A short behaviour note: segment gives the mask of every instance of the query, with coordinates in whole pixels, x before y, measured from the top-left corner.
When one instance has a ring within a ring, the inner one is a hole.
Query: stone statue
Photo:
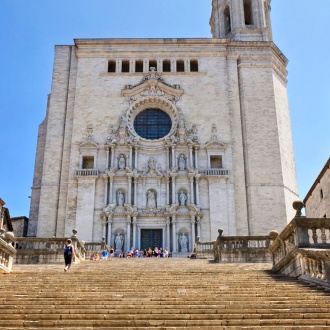
[[[147,194],[147,206],[148,208],[152,208],[152,209],[156,208],[156,197],[154,191],[150,190],[149,190]]]
[[[193,124],[191,129],[188,132],[188,137],[189,141],[194,142],[198,142],[198,133],[196,124]]]
[[[219,234],[216,241],[215,240],[213,248],[214,256],[214,261],[219,262],[220,260],[220,250],[222,238],[223,229],[221,228],[219,228],[218,231]]]
[[[114,129],[112,124],[110,124],[107,132],[108,132],[107,140],[110,142],[115,142],[114,140],[116,139],[117,135],[115,130]]]
[[[126,128],[127,124],[126,122],[126,118],[123,114],[120,118],[120,121],[119,128],[122,129]]]
[[[182,112],[179,113],[178,124],[179,128],[185,128],[185,124],[184,117]]]
[[[155,161],[153,157],[151,157],[148,161],[148,166],[149,170],[154,170],[155,168]]]
[[[117,202],[118,206],[122,206],[124,205],[125,197],[122,191],[120,189],[117,194]]]
[[[179,170],[184,170],[186,166],[186,161],[183,154],[181,154],[179,158],[178,164]]]
[[[185,206],[187,198],[187,197],[183,191],[182,190],[179,196],[180,206]]]
[[[117,234],[117,235],[115,239],[115,243],[116,251],[122,251],[123,243],[124,239],[122,234],[118,233]]]
[[[188,239],[186,235],[182,233],[179,239],[179,243],[181,248],[181,252],[188,252]]]
[[[126,165],[126,160],[123,154],[121,154],[118,162],[119,164],[119,169],[125,169]]]

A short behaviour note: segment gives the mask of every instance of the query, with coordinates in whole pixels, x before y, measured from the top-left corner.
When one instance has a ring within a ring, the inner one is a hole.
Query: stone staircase
[[[150,330],[191,329],[209,330],[232,329],[330,329],[330,294],[319,288],[308,285],[280,275],[271,274],[269,264],[211,264],[207,260],[173,259],[153,258],[155,259],[115,259],[111,261],[88,261],[72,266],[71,272],[65,273],[60,265],[15,265],[12,274],[0,274],[0,329],[72,329],[79,330],[106,329],[121,330],[146,329]]]

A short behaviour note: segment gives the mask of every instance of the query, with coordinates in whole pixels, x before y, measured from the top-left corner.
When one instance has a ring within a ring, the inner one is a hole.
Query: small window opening
[[[184,61],[182,60],[177,60],[177,72],[184,72]]]
[[[170,60],[164,60],[163,63],[163,70],[161,71],[166,72],[171,72],[171,64]]]
[[[251,0],[244,0],[244,11],[245,25],[252,25],[252,15],[251,4]]]
[[[212,169],[222,168],[222,156],[220,155],[211,155],[210,158],[210,164]]]
[[[137,60],[135,63],[135,72],[143,72],[143,61],[141,60]]]
[[[108,61],[108,72],[116,72],[116,62],[117,61],[112,60]]]
[[[325,213],[323,217],[326,218],[327,217]]]
[[[156,69],[157,72],[157,61],[155,60],[149,60],[149,70],[150,72],[152,67]]]
[[[226,6],[224,10],[224,16],[225,20],[224,24],[225,28],[225,36],[227,36],[231,31],[231,19],[229,6]]]
[[[82,169],[93,169],[94,167],[94,157],[92,156],[83,156],[82,165]]]
[[[125,72],[129,72],[129,61],[127,60],[123,60],[122,63],[122,70],[120,71]]]
[[[324,196],[322,188],[320,191],[320,196],[322,200]]]
[[[198,72],[198,61],[196,60],[191,60],[190,63],[190,71],[193,72]]]

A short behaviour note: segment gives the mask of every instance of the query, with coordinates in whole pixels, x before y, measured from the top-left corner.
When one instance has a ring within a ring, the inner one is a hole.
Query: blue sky
[[[73,38],[142,38],[155,37],[166,38],[170,37],[187,38],[193,37],[210,38],[209,20],[211,11],[211,0],[65,0],[0,0],[0,119],[1,125],[0,196],[5,202],[12,216],[29,215],[29,207],[34,165],[38,126],[44,118],[46,109],[47,96],[50,91],[54,50],[54,45],[66,45],[73,44]],[[289,60],[288,89],[300,199],[303,199],[326,162],[330,155],[329,125],[330,121],[330,67],[329,63],[330,45],[328,26],[330,19],[330,0],[272,0],[272,21],[274,42]]]

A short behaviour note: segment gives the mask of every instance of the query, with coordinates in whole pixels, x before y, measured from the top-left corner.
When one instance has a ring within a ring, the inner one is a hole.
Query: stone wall
[[[216,239],[216,229],[221,226],[227,235],[249,235],[266,234],[273,229],[281,230],[293,215],[293,211],[286,207],[296,196],[296,183],[286,89],[286,59],[272,43],[252,42],[248,44],[210,39],[88,39],[75,40],[75,46],[56,46],[52,92],[50,96],[42,171],[39,164],[35,173],[35,182],[42,182],[40,187],[34,187],[32,198],[34,202],[31,223],[38,223],[37,235],[41,237],[63,236],[68,234],[72,228],[78,226],[86,241],[100,241],[110,223],[108,215],[104,218],[103,213],[113,202],[108,197],[111,172],[106,145],[110,124],[116,130],[122,116],[130,112],[136,101],[123,94],[127,87],[141,84],[148,72],[137,73],[133,71],[135,60],[144,59],[144,68],[148,70],[148,60],[156,59],[158,64],[170,57],[172,72],[161,72],[161,65],[157,66],[168,91],[169,86],[179,86],[183,91],[178,100],[172,101],[173,116],[184,115],[186,133],[195,125],[198,131],[198,141],[193,146],[197,164],[193,166],[191,175],[198,176],[190,186],[188,171],[178,181],[189,197],[199,189],[198,198],[190,208],[186,205],[186,218],[179,212],[178,217],[183,219],[174,233],[173,218],[175,202],[166,207],[166,185],[160,186],[162,207],[168,213],[171,229],[170,237],[172,244],[180,230],[190,235],[190,248],[197,232],[188,213],[192,211],[201,216],[200,227],[202,240]],[[166,164],[166,140],[157,146],[138,143],[137,165],[130,168],[132,175],[142,176],[144,163],[154,154],[162,167],[162,185],[174,170]],[[95,159],[94,168],[98,174],[94,177],[93,189],[84,195],[82,181],[76,175],[76,170],[81,169],[82,157],[88,148],[82,145],[90,138],[94,144],[89,149]],[[126,221],[133,221],[135,212],[139,223],[145,193],[142,180],[138,178],[137,210],[130,204],[130,220],[121,212],[114,211],[114,230],[123,231],[128,235],[129,227]],[[213,178],[207,175],[210,164],[209,158],[211,154],[222,155],[224,169],[228,171],[228,175]],[[192,59],[198,60],[198,72],[176,72],[175,62],[182,58],[186,64]],[[128,173],[121,176],[116,172],[113,194],[121,188],[128,192]],[[182,152],[189,156],[189,143],[186,139],[183,146],[178,142],[169,147],[174,159]],[[159,101],[164,102],[164,96],[149,94],[148,102],[154,107]],[[130,156],[129,145],[119,148],[118,140],[115,145],[115,157],[120,151]],[[117,72],[107,72],[109,59],[116,59]],[[129,60],[130,72],[120,72],[122,60]],[[139,241],[131,229],[127,243]],[[111,245],[116,232],[113,231],[107,244]],[[175,126],[175,136],[179,137],[179,128]],[[217,133],[211,133],[214,126]],[[158,187],[156,183],[151,188]]]

